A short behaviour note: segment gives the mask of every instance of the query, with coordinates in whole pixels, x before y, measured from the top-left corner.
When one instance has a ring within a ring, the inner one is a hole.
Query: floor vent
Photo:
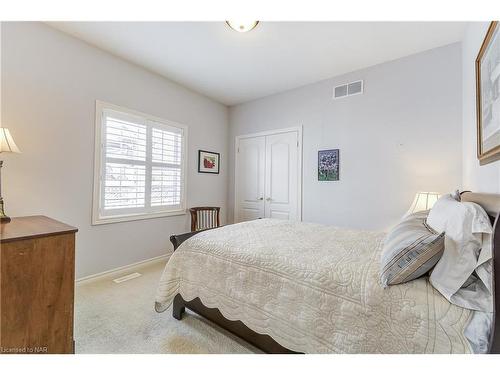
[[[140,275],[142,274],[135,272],[137,273],[134,273],[127,275],[121,277],[113,280],[113,282],[118,283],[120,283],[137,278],[143,275]]]

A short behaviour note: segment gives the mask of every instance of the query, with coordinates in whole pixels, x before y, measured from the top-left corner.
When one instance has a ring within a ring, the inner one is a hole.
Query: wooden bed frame
[[[250,329],[241,321],[232,321],[225,318],[217,308],[209,308],[204,305],[199,298],[189,301],[185,301],[179,293],[174,297],[173,306],[173,317],[180,320],[186,308],[202,316],[246,341],[266,353],[276,353],[280,354],[289,353],[296,353],[282,346],[274,340],[268,335],[259,334]],[[500,319],[496,319],[496,312],[500,310],[500,278],[495,276],[495,271],[499,270],[500,277],[500,227],[499,221],[500,213],[500,194],[488,194],[482,193],[462,192],[462,201],[474,202],[482,206],[490,217],[493,227],[493,284],[494,306],[493,326],[490,339],[490,353],[500,353]],[[174,252],[185,240],[202,231],[195,231],[171,236],[170,239],[174,247]]]

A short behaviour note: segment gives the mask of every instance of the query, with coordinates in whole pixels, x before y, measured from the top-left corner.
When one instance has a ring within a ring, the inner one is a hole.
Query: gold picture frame
[[[477,119],[477,155],[480,165],[484,165],[495,161],[500,160],[500,34],[498,26],[498,21],[492,21],[489,27],[475,62],[476,74],[476,97]]]

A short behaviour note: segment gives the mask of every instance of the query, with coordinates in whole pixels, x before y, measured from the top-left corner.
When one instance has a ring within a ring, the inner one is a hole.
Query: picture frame
[[[322,150],[318,151],[318,181],[339,181],[340,177],[340,166],[339,149],[331,149],[327,150]]]
[[[498,21],[492,21],[489,27],[479,52],[475,63],[476,73],[476,98],[477,120],[477,155],[480,165],[484,165],[495,161],[500,160],[500,31],[498,25]]]
[[[204,150],[198,150],[198,172],[201,173],[215,174],[219,174],[220,170],[220,153],[213,152]]]

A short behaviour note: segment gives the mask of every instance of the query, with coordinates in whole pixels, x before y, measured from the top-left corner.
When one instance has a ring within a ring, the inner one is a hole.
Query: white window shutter
[[[103,108],[100,123],[100,131],[101,139],[99,185],[99,219],[109,219],[115,217],[146,215],[151,214],[158,217],[158,213],[183,210],[185,206],[184,201],[184,165],[185,129],[133,113],[107,108]]]
[[[182,157],[183,153],[182,146],[182,138],[183,134],[182,129],[164,126],[159,128],[157,123],[152,123],[152,162],[151,195],[151,204],[153,207],[164,206],[177,206],[181,205],[183,184],[182,173]]]

